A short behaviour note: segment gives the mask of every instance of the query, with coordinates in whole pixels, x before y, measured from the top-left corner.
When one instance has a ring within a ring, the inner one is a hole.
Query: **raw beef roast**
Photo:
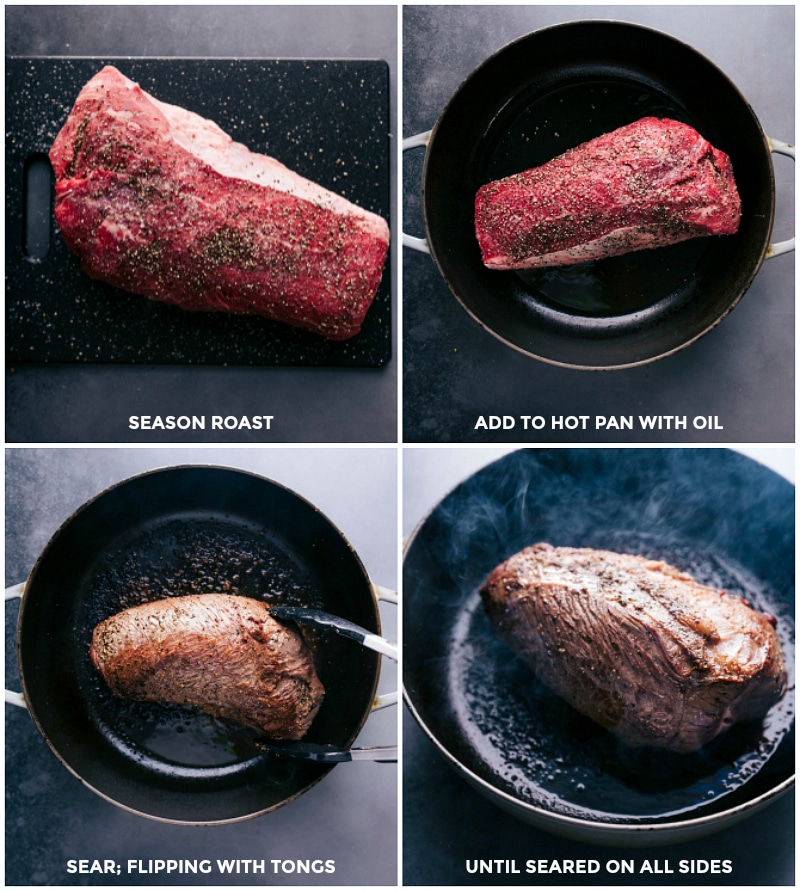
[[[734,234],[738,230],[741,206],[729,158],[688,125],[672,120],[647,117],[583,144],[536,168],[484,185],[477,193],[475,204],[475,228],[485,266],[496,270],[568,265],[676,243],[697,236]]]
[[[56,219],[69,248],[79,256],[85,273],[120,288],[190,310],[256,314],[315,332],[333,340],[344,340],[356,334],[379,287],[390,235],[386,221],[288,170],[277,161],[232,141],[216,124],[186,110],[157,101],[112,66],[103,68],[81,91],[49,154],[56,176]]]
[[[325,691],[315,672],[312,656],[302,636],[271,618],[265,604],[246,597],[210,594],[169,598],[133,607],[110,617],[95,627],[90,653],[93,663],[116,696],[143,701],[158,701],[194,705],[213,715],[255,728],[273,739],[300,739],[306,734],[321,704]]]
[[[659,747],[679,752],[696,751],[735,722],[761,719],[782,696],[788,683],[783,654],[771,618],[755,612],[741,598],[704,586],[668,564],[635,556],[590,549],[576,549],[536,544],[511,557],[492,572],[481,591],[486,609],[500,635],[545,684],[583,714],[607,728],[627,744]]]

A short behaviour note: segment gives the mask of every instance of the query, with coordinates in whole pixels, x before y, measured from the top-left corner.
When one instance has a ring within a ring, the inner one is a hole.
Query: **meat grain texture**
[[[484,605],[499,634],[547,687],[630,746],[653,746],[684,753],[696,751],[736,722],[760,720],[785,692],[788,677],[773,620],[752,610],[741,598],[700,584],[694,578],[663,562],[605,551],[536,544],[509,558],[492,572],[481,589]]]
[[[229,137],[214,123],[186,110],[156,100],[112,66],[106,66],[84,86],[51,149],[50,158],[56,177],[55,217],[68,246],[79,257],[85,273],[119,288],[189,310],[259,315],[320,334],[333,341],[345,340],[357,334],[380,284],[389,241],[389,228],[383,219],[287,169],[275,159],[252,152]]]
[[[311,652],[300,634],[273,619],[264,603],[245,597],[210,594],[169,598],[133,607],[108,618],[95,627],[89,656],[115,695],[133,700],[177,703],[195,706],[214,716],[249,726],[276,740],[297,740],[306,734],[321,705],[325,692],[315,670]]]
[[[546,164],[481,186],[475,198],[475,228],[484,264],[490,269],[521,269],[569,265],[672,244],[695,237],[736,234],[741,216],[741,204],[729,156],[710,145],[694,128],[673,120],[647,117],[571,149]]]

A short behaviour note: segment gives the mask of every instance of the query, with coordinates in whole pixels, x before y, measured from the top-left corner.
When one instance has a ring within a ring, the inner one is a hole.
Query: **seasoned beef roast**
[[[320,707],[325,692],[316,674],[311,654],[302,636],[271,618],[264,603],[245,597],[213,594],[169,598],[129,608],[103,621],[94,628],[90,657],[115,695],[136,700],[178,703],[199,707],[209,714],[258,729],[272,739],[294,740],[304,737]]]
[[[491,269],[517,269],[568,265],[671,244],[699,236],[735,234],[738,228],[742,209],[729,158],[688,125],[672,120],[647,117],[583,144],[540,166],[485,185],[476,193],[475,226],[484,264]]]
[[[382,218],[295,174],[273,158],[254,153],[234,141],[213,122],[181,108],[158,101],[110,65],[86,83],[49,153],[56,177],[56,220],[66,241],[88,275],[125,290],[187,309],[261,315],[341,341],[357,334],[380,283],[389,240],[388,226]]]
[[[784,694],[787,678],[782,651],[771,617],[756,613],[742,598],[702,585],[692,577],[663,562],[588,548],[576,549],[536,543],[508,559],[491,573],[481,590],[484,606],[499,634],[546,686],[629,745],[659,747],[679,752],[695,752],[735,722],[761,719]]]

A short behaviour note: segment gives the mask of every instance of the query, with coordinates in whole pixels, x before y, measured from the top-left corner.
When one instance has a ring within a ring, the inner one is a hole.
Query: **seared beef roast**
[[[499,634],[546,686],[629,745],[659,747],[678,752],[695,752],[735,722],[760,719],[783,696],[787,682],[784,659],[771,617],[759,614],[739,597],[702,585],[692,577],[663,562],[605,551],[536,544],[509,558],[492,572],[481,590],[485,607]]]
[[[331,340],[344,340],[357,334],[379,286],[390,235],[385,220],[289,170],[275,159],[248,151],[213,123],[189,111],[156,100],[112,66],[106,66],[85,85],[49,153],[56,177],[55,218],[70,249],[79,256],[86,274],[125,290],[187,309],[260,315],[320,334]]]
[[[476,234],[486,267],[497,269],[518,269],[568,265],[668,245],[698,236],[736,234],[742,209],[729,157],[711,145],[690,126],[673,120],[647,117],[585,143],[536,168],[484,185],[477,193],[475,205]]]
[[[167,598],[127,609],[101,622],[94,629],[90,656],[115,695],[136,700],[169,702],[194,705],[213,715],[255,728],[272,739],[297,740],[306,734],[321,704],[325,691],[315,672],[312,656],[302,636],[271,618],[264,603],[245,597],[211,594]]]

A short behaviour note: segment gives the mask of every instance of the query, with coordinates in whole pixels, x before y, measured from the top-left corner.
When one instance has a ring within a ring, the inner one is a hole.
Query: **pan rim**
[[[619,371],[647,365],[675,355],[695,343],[719,325],[742,300],[767,258],[775,216],[775,173],[769,142],[758,117],[742,91],[720,66],[694,46],[662,29],[615,17],[611,18],[583,18],[542,26],[507,42],[489,55],[464,77],[446,101],[429,133],[421,174],[421,204],[423,224],[429,251],[439,273],[457,302],[479,326],[501,343],[522,355],[555,367],[585,371]],[[598,362],[565,360],[516,342],[498,332],[471,307],[453,283],[445,257],[431,236],[430,213],[427,198],[429,166],[438,134],[465,88],[480,74],[500,57],[532,38],[586,26],[621,27],[647,33],[669,42],[701,60],[723,80],[746,112],[757,130],[770,183],[770,202],[769,217],[757,253],[750,262],[747,272],[736,286],[737,293],[729,299],[723,310],[703,327],[681,343],[668,348],[656,350],[654,354],[623,361]]]
[[[317,765],[320,772],[282,800],[266,807],[216,819],[182,819],[151,813],[121,801],[79,773],[56,746],[44,726],[39,711],[30,698],[23,668],[22,630],[30,600],[28,594],[37,572],[54,543],[76,518],[104,497],[123,486],[145,478],[164,473],[187,471],[223,471],[249,477],[277,488],[301,502],[323,520],[345,547],[363,578],[369,597],[370,608],[375,618],[377,634],[381,634],[381,616],[375,587],[358,553],[339,527],[309,499],[288,486],[261,473],[231,465],[198,462],[160,465],[132,475],[106,486],[74,509],[49,537],[22,585],[15,641],[19,678],[26,711],[40,735],[61,764],[86,787],[103,799],[125,811],[153,821],[175,825],[206,826],[234,823],[255,818],[279,809],[295,800],[318,784],[338,764],[330,763]],[[371,714],[380,679],[382,661],[376,658],[369,691],[364,690],[365,707],[359,720],[350,733],[346,745],[351,745],[359,735]]]
[[[499,798],[515,811],[523,811],[539,818],[543,824],[556,825],[614,837],[628,836],[632,833],[639,835],[666,835],[719,824],[740,816],[744,817],[752,810],[757,810],[786,793],[795,785],[795,772],[782,782],[754,798],[730,808],[703,816],[667,822],[609,823],[574,817],[550,811],[515,797],[476,774],[456,758],[435,735],[414,706],[407,689],[404,684],[403,691],[404,702],[427,739],[432,742],[455,770],[462,775],[491,799]]]

